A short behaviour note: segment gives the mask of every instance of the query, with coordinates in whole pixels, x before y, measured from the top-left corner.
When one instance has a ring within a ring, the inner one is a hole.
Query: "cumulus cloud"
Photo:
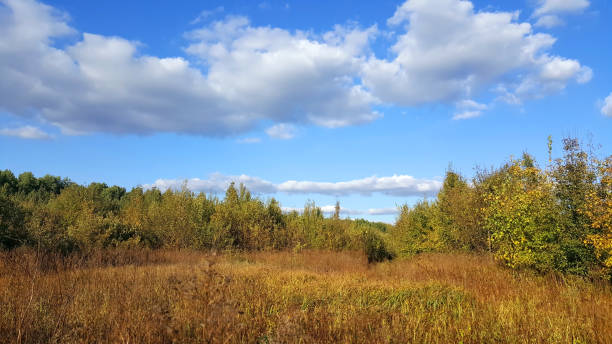
[[[539,16],[551,14],[576,13],[579,13],[585,10],[590,4],[588,0],[539,0],[539,6],[534,12],[534,16]]]
[[[612,117],[612,93],[610,93],[610,94],[604,101],[604,103],[601,109],[601,113],[606,116],[611,117]]]
[[[286,123],[282,123],[273,126],[267,129],[266,132],[269,136],[273,138],[286,140],[291,139],[295,136],[296,132],[296,128],[292,125]]]
[[[479,103],[470,99],[465,99],[467,100],[462,100],[456,103],[455,105],[458,111],[453,117],[453,120],[460,120],[473,118],[481,116],[483,111],[488,109],[488,105]]]
[[[534,25],[534,26],[538,27],[551,28],[562,25],[565,23],[556,15],[544,15],[537,19],[537,20]]]
[[[357,194],[362,195],[370,195],[376,193],[397,196],[413,196],[434,195],[442,186],[441,181],[432,179],[418,179],[408,175],[396,175],[385,177],[378,177],[374,176],[355,180],[336,182],[299,181],[291,180],[276,184],[259,178],[245,175],[235,176],[228,176],[216,173],[205,179],[194,178],[185,180],[171,179],[159,179],[152,184],[143,185],[147,188],[157,188],[163,190],[170,189],[177,189],[185,186],[193,191],[211,193],[223,193],[232,181],[238,184],[243,183],[251,192],[269,194],[280,192],[290,194],[319,194],[337,196],[345,196]]]
[[[365,30],[337,26],[331,31],[317,37],[298,31],[294,33],[278,28],[250,26],[249,18],[238,16],[218,21],[204,28],[189,33],[187,37],[194,42],[185,49],[189,53],[200,58],[201,62],[208,66],[208,81],[212,88],[222,92],[232,105],[241,109],[248,109],[254,116],[271,118],[277,122],[307,122],[328,127],[337,127],[369,122],[381,117],[370,107],[377,101],[362,86],[353,82],[363,60],[362,53],[367,50],[369,41],[376,32],[375,26]]]
[[[31,116],[33,111],[44,120],[60,127],[66,133],[102,132],[147,134],[161,132],[174,132],[214,136],[234,135],[253,129],[263,120],[281,123],[312,124],[333,127],[369,122],[382,116],[370,108],[377,101],[365,90],[352,82],[369,39],[376,32],[375,28],[364,30],[339,26],[320,36],[268,27],[253,27],[245,17],[230,17],[210,24],[187,35],[191,43],[185,50],[199,60],[202,66],[193,64],[181,57],[165,58],[143,55],[138,51],[139,43],[119,38],[86,33],[73,45],[63,49],[54,47],[54,41],[77,32],[68,25],[66,16],[48,6],[32,0],[0,0],[0,74],[0,108],[17,115]]]
[[[25,139],[30,139],[45,140],[52,139],[52,136],[48,134],[40,129],[36,127],[30,126],[25,126],[17,128],[4,128],[0,129],[0,135],[7,136],[11,136],[20,138]]]
[[[333,128],[368,123],[383,116],[374,108],[381,103],[399,106],[411,106],[435,102],[456,102],[493,89],[502,91],[497,98],[514,103],[562,90],[571,82],[588,82],[592,75],[591,70],[576,60],[554,55],[550,51],[555,41],[551,35],[533,32],[532,25],[518,21],[518,12],[499,12],[475,11],[471,2],[458,0],[409,0],[402,4],[388,21],[394,32],[390,58],[377,58],[370,49],[372,41],[379,33],[377,27],[361,28],[357,24],[337,25],[327,32],[293,31],[267,26],[255,26],[244,16],[231,16],[204,24],[212,12],[202,12],[194,22],[202,26],[186,34],[185,57],[160,57],[144,55],[139,49],[141,44],[121,38],[78,32],[70,27],[68,15],[35,0],[0,0],[0,110],[56,125],[67,134],[102,132],[125,134],[149,134],[167,132],[212,136],[238,135],[261,127],[265,122],[275,126],[315,125]],[[565,6],[556,1],[545,1],[537,11],[539,18],[568,12],[581,6]],[[65,47],[55,44],[66,36],[77,43]],[[457,113],[473,117],[479,109],[468,109]]]
[[[481,116],[481,111],[464,111],[455,114],[452,119],[455,120],[462,120],[474,118]]]
[[[371,58],[364,67],[363,74],[364,83],[377,97],[386,102],[408,106],[440,101],[447,102],[471,97],[495,85],[501,86],[519,101],[561,90],[571,81],[588,81],[591,71],[577,61],[556,56],[548,53],[556,40],[551,35],[534,32],[530,23],[518,22],[518,12],[499,12],[475,11],[471,1],[449,0],[409,0],[398,7],[394,15],[388,20],[388,24],[398,29],[397,42],[390,48],[395,57],[389,60]]]
[[[590,4],[588,0],[540,0],[539,5],[533,13],[533,17],[538,18],[534,26],[549,28],[565,24],[559,16],[565,14],[574,14],[583,12]]]

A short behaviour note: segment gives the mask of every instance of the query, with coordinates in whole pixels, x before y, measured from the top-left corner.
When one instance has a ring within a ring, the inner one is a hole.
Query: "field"
[[[603,343],[612,341],[612,293],[609,286],[597,285],[578,278],[555,275],[542,276],[502,268],[486,255],[433,254],[369,266],[362,254],[316,251],[263,253],[205,254],[192,251],[97,252],[86,260],[71,260],[44,265],[28,252],[4,253],[0,262],[0,341],[10,343],[84,343],[89,342],[144,343],[257,342],[261,343],[310,342],[403,343]]]

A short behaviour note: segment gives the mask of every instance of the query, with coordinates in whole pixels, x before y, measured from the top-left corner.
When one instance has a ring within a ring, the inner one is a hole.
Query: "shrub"
[[[9,249],[22,245],[27,241],[28,237],[24,224],[24,214],[21,208],[11,199],[0,191],[0,248]]]
[[[485,218],[484,222],[485,228],[492,233],[492,240],[496,258],[512,268],[521,268],[525,267],[534,268],[541,271],[546,271],[566,268],[564,257],[559,241],[561,230],[557,220],[557,210],[551,185],[542,171],[535,167],[523,167],[520,161],[511,161],[508,165],[492,174],[489,179],[484,182],[489,184],[485,198],[486,206],[484,210]]]
[[[362,241],[363,249],[369,263],[381,262],[387,260],[393,259],[393,254],[388,250],[386,245],[380,236],[376,234],[370,230],[365,230],[362,234]]]

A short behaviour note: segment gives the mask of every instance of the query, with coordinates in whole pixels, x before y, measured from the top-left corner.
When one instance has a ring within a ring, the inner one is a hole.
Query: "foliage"
[[[0,248],[9,249],[25,244],[27,239],[27,234],[24,230],[24,214],[21,208],[1,191],[0,192]]]
[[[17,179],[9,170],[0,172],[1,234],[2,248],[9,249],[24,245],[31,245],[48,252],[59,252],[65,256],[75,251],[84,254],[102,248],[150,248],[224,250],[279,250],[295,248],[312,248],[338,250],[364,250],[368,247],[379,253],[371,253],[377,262],[383,256],[390,257],[383,239],[388,225],[361,220],[357,222],[340,218],[338,202],[335,215],[327,219],[313,202],[307,203],[302,213],[284,214],[276,199],[263,200],[253,197],[244,185],[230,184],[223,199],[191,192],[187,189],[161,191],[156,189],[144,190],[138,187],[128,192],[122,187],[96,183],[85,186],[77,185],[59,177],[47,176],[36,178],[30,173],[22,173]]]
[[[514,269],[530,268],[543,272],[555,271],[612,278],[611,177],[612,157],[599,160],[583,150],[578,139],[563,139],[563,157],[552,160],[552,138],[548,139],[549,162],[546,169],[540,168],[534,158],[525,152],[520,159],[511,159],[498,168],[477,171],[471,181],[450,169],[446,172],[441,189],[435,198],[400,207],[395,225],[341,218],[340,202],[336,203],[334,214],[327,218],[314,202],[308,201],[301,211],[283,212],[277,200],[254,198],[244,185],[229,185],[223,198],[192,192],[186,188],[164,190],[135,188],[131,190],[102,183],[78,185],[67,179],[48,175],[38,178],[27,171],[16,177],[10,170],[0,171],[0,248],[10,250],[22,246],[36,247],[39,251],[69,255],[76,252],[85,255],[98,249],[179,249],[253,251],[318,249],[363,251],[369,262],[380,262],[396,255],[407,256],[430,252],[491,252],[500,262]]]
[[[586,274],[588,266],[594,262],[594,255],[590,247],[584,244],[587,236],[595,233],[589,225],[589,220],[584,211],[587,204],[587,196],[594,192],[596,177],[595,161],[581,148],[578,139],[566,138],[563,142],[564,159],[556,159],[550,172],[555,198],[559,206],[559,216],[557,220],[562,228],[560,240],[567,265],[567,270],[577,273]]]
[[[585,243],[592,245],[596,253],[597,260],[607,278],[612,279],[612,156],[598,163],[598,170],[599,183],[587,196],[587,201],[585,205],[583,213],[588,219],[593,233],[587,236]]]
[[[408,256],[425,252],[440,251],[444,250],[444,244],[436,227],[434,222],[436,218],[436,204],[426,201],[418,202],[412,209],[405,205],[400,208],[400,213],[395,225],[393,233],[394,240],[398,246],[397,250],[400,254]]]
[[[540,271],[559,271],[582,275],[588,275],[599,269],[609,277],[612,269],[612,235],[610,231],[610,161],[611,157],[600,161],[582,149],[579,140],[568,138],[563,140],[563,158],[552,160],[552,138],[548,138],[549,163],[547,169],[541,169],[533,157],[525,152],[520,159],[511,159],[499,168],[488,170],[478,170],[471,183],[452,170],[447,171],[441,190],[434,200],[418,202],[412,207],[402,206],[392,233],[392,240],[397,252],[403,255],[411,255],[424,252],[475,251],[490,251],[504,264],[515,269],[528,268]]]
[[[369,263],[381,262],[387,260],[393,259],[393,253],[388,250],[387,246],[381,237],[376,234],[370,230],[364,230],[362,233],[363,249]]]
[[[484,227],[493,234],[491,238],[496,257],[512,268],[530,267],[542,271],[546,271],[564,268],[563,253],[561,249],[559,240],[561,231],[557,218],[556,207],[552,191],[552,186],[547,180],[546,176],[537,167],[524,167],[523,161],[512,161],[507,166],[496,173],[485,196],[484,220]]]
[[[486,249],[488,241],[488,236],[484,230],[482,215],[480,211],[482,204],[482,197],[478,193],[476,188],[470,187],[465,179],[456,172],[448,170],[442,186],[437,198],[437,221],[436,225],[439,236],[443,243],[444,247],[452,250],[477,251]]]

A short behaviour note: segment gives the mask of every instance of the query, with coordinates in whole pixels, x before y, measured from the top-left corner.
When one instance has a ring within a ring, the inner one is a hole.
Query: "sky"
[[[608,156],[612,143],[612,3],[602,0],[463,1],[459,0],[357,1],[162,1],[0,0],[0,169],[63,176],[83,185],[94,181],[127,187],[187,188],[222,196],[229,182],[243,183],[262,199],[277,198],[287,210],[302,208],[308,200],[330,211],[339,200],[343,216],[393,223],[399,205],[435,196],[449,167],[470,179],[478,169],[495,167],[526,150],[544,166],[548,160],[547,137],[552,135],[555,155],[560,156],[560,141],[569,135],[600,146],[599,155]]]

